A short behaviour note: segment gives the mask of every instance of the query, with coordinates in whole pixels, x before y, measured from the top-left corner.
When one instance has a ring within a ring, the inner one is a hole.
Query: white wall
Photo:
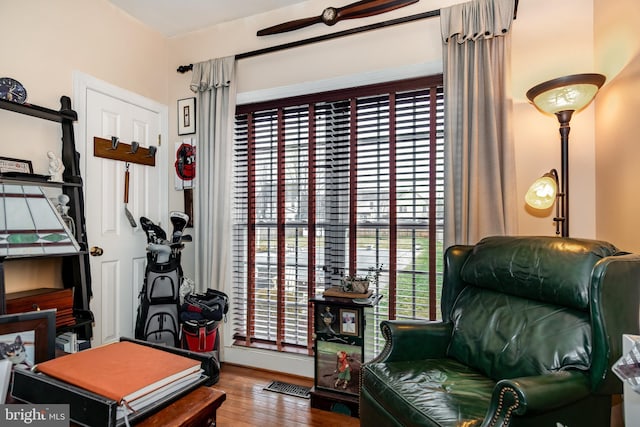
[[[554,212],[543,218],[538,218],[528,213],[524,207],[524,195],[529,185],[538,177],[553,168],[560,170],[560,144],[559,125],[556,118],[542,114],[529,104],[525,95],[526,91],[537,84],[554,78],[572,74],[598,72],[594,67],[594,53],[593,0],[571,0],[565,1],[543,0],[522,0],[519,6],[518,17],[513,27],[512,70],[514,109],[514,131],[516,147],[516,162],[518,193],[522,208],[518,210],[520,234],[541,234],[548,235],[554,232],[552,219]],[[569,140],[570,235],[575,237],[595,238],[595,136],[594,105],[572,118]]]
[[[598,237],[614,242],[624,250],[640,253],[640,229],[637,225],[640,212],[640,199],[637,195],[637,189],[640,178],[640,169],[637,164],[640,155],[638,110],[640,106],[640,28],[640,3],[636,0],[619,0],[615,2],[596,0],[596,54],[598,65],[609,76],[609,81],[598,96],[596,128],[597,146],[597,165],[596,172],[598,181],[597,226]]]

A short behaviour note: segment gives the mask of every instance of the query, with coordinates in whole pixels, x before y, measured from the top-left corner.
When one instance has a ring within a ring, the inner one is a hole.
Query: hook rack
[[[94,156],[133,163],[151,166],[155,166],[155,155],[157,151],[156,147],[152,146],[145,148],[139,146],[139,143],[133,142],[130,144],[120,142],[117,137],[113,137],[109,140],[104,138],[94,137]]]

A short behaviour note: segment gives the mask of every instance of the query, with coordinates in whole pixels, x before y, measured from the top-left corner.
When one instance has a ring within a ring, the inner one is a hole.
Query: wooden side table
[[[314,306],[315,343],[314,362],[314,386],[310,392],[311,407],[336,412],[344,413],[355,417],[359,417],[359,397],[360,367],[364,361],[364,342],[365,320],[364,309],[377,305],[382,295],[373,295],[367,302],[360,304],[354,302],[352,298],[320,296],[310,299]]]
[[[216,426],[216,411],[226,399],[226,393],[211,387],[201,386],[162,409],[137,423],[136,426],[151,427],[193,427]],[[69,426],[78,427],[78,424],[71,422]]]
[[[146,427],[191,427],[212,426],[216,426],[216,411],[226,399],[226,393],[211,387],[201,386],[173,403],[140,422],[137,426]]]

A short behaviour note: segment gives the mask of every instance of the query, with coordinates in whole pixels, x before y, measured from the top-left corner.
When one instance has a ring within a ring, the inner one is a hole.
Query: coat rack
[[[97,137],[94,137],[94,156],[104,158],[151,166],[155,166],[155,156],[157,149],[154,145],[147,148],[140,147],[138,142],[131,142],[131,144],[123,143],[116,137],[112,137],[111,140]]]

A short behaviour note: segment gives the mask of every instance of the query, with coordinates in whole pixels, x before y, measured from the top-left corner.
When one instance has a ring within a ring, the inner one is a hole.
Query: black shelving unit
[[[368,298],[367,302],[363,304],[355,303],[352,298],[338,297],[317,296],[309,300],[314,306],[315,337],[314,344],[314,385],[310,392],[311,407],[324,410],[343,413],[355,417],[359,417],[359,401],[360,369],[365,359],[364,347],[365,329],[365,309],[375,307],[383,296],[376,294]],[[341,363],[338,352],[343,352],[350,372],[348,381],[342,379],[337,374],[340,370]]]
[[[62,131],[62,160],[65,167],[63,174],[63,183],[53,183],[47,182],[38,184],[44,186],[56,186],[61,187],[63,193],[69,197],[69,216],[73,218],[75,225],[74,235],[80,246],[80,250],[78,254],[62,256],[62,282],[66,288],[74,287],[74,315],[77,321],[75,326],[65,327],[65,330],[73,329],[77,332],[80,339],[90,339],[92,335],[93,316],[89,304],[92,293],[89,258],[84,208],[83,182],[80,173],[80,156],[76,150],[73,124],[77,119],[77,114],[71,107],[71,101],[69,97],[63,95],[60,99],[61,106],[60,110],[54,110],[36,105],[26,103],[20,104],[0,99],[0,109],[55,122],[60,123]],[[2,285],[0,301],[0,310],[5,311],[5,291]],[[10,178],[1,178],[6,182]]]

